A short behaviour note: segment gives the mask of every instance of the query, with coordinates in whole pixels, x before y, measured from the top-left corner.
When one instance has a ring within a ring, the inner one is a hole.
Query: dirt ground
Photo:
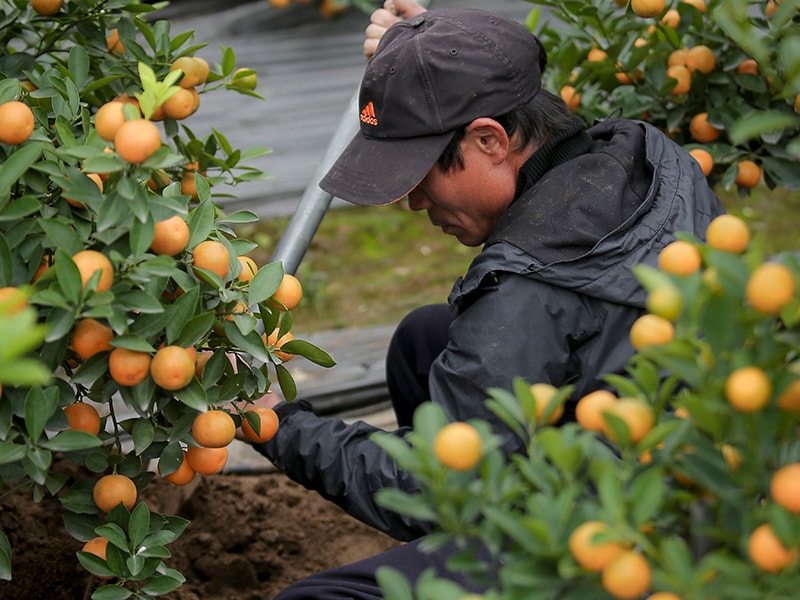
[[[185,488],[176,487],[161,480],[154,480],[142,494],[152,511],[178,515],[192,521],[185,532],[169,547],[173,554],[168,565],[184,573],[188,583],[165,598],[173,600],[267,600],[288,584],[311,573],[373,555],[397,545],[394,540],[352,519],[337,507],[289,480],[281,473],[221,475],[200,478]],[[0,582],[0,599],[87,599],[100,583],[81,567],[75,555],[82,545],[67,534],[61,520],[61,506],[55,498],[48,496],[38,504],[31,503],[29,491],[12,493],[0,501],[0,526],[11,541],[13,580]]]

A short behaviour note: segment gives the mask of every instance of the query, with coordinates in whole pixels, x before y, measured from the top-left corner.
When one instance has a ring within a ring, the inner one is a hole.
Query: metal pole
[[[342,117],[324,154],[320,164],[306,188],[292,217],[283,235],[275,247],[272,257],[272,261],[282,261],[285,273],[295,273],[320,224],[332,201],[332,196],[320,188],[318,184],[327,171],[355,134],[358,126],[357,113],[358,91],[356,91]]]
[[[298,267],[332,201],[331,195],[319,188],[318,183],[339,155],[358,131],[358,101],[359,91],[356,90],[335,131],[312,180],[305,189],[297,207],[283,235],[276,246],[271,261],[282,261],[285,273],[295,274]],[[418,4],[427,8],[431,0],[417,0]]]

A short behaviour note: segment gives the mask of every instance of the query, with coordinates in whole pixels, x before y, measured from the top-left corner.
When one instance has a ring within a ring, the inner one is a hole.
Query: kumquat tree
[[[292,335],[292,311],[302,296],[302,285],[277,262],[259,266],[247,255],[256,245],[237,236],[234,228],[257,218],[250,212],[227,214],[213,199],[238,182],[261,179],[265,174],[245,163],[267,149],[238,150],[216,129],[202,139],[184,121],[201,108],[206,93],[241,93],[257,97],[255,72],[237,64],[234,50],[221,47],[219,63],[212,67],[198,54],[193,32],[174,33],[157,12],[161,6],[122,0],[1,0],[0,25],[0,334],[4,339],[0,356],[0,476],[9,493],[30,493],[32,503],[49,494],[60,497],[65,528],[76,540],[78,561],[101,581],[92,598],[151,598],[179,588],[184,576],[167,566],[168,544],[179,536],[187,520],[150,511],[138,494],[156,476],[178,485],[221,471],[238,426],[250,439],[268,440],[279,426],[272,411],[249,408],[277,382],[287,400],[295,397],[295,384],[284,363],[297,354],[326,367],[334,363],[324,351]],[[10,580],[12,547],[0,531],[0,577]],[[74,478],[52,468],[56,459],[75,462],[83,475]]]
[[[485,421],[448,423],[440,408],[424,404],[415,415],[415,428],[407,443],[385,433],[373,439],[418,477],[424,491],[416,496],[389,489],[379,492],[378,501],[402,513],[436,523],[441,532],[430,537],[429,548],[449,541],[464,547],[451,564],[489,587],[484,596],[469,595],[455,583],[426,574],[414,589],[397,572],[385,569],[378,575],[387,600],[483,598],[487,600],[527,598],[653,600],[791,598],[800,585],[800,361],[800,303],[797,289],[800,267],[796,253],[766,260],[743,220],[726,214],[709,224],[706,243],[686,236],[676,241],[687,260],[673,261],[675,247],[666,246],[659,268],[637,265],[637,275],[648,292],[648,312],[635,322],[629,336],[636,351],[625,375],[607,375],[608,388],[578,399],[575,423],[553,427],[571,390],[517,380],[513,391],[492,389],[488,402],[494,413],[527,443],[527,454],[505,458]],[[474,557],[475,546],[485,547],[489,557]]]
[[[743,197],[762,180],[770,189],[777,187],[792,190],[800,189],[800,47],[800,4],[795,0],[604,0],[590,3],[567,0],[527,0],[548,9],[547,14],[538,7],[531,11],[528,24],[541,38],[548,51],[549,65],[545,77],[547,88],[559,91],[572,110],[589,121],[610,116],[644,119],[658,126],[697,159],[713,186],[720,183],[726,190],[736,188]]]

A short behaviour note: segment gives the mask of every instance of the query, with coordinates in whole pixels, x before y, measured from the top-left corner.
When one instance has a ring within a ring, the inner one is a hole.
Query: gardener
[[[417,4],[393,1],[402,21],[386,9],[375,11],[368,36],[381,39],[366,68],[360,91],[360,130],[319,184],[334,196],[361,205],[386,205],[407,197],[411,210],[426,211],[432,223],[464,244],[483,247],[464,276],[455,283],[448,304],[419,308],[400,323],[387,354],[387,376],[401,436],[408,432],[415,407],[429,400],[441,406],[452,420],[483,419],[491,422],[508,452],[524,452],[524,445],[486,407],[487,388],[510,388],[513,378],[575,388],[563,418],[573,419],[575,400],[602,385],[601,375],[621,372],[633,351],[628,339],[629,327],[644,310],[645,292],[630,271],[639,262],[655,265],[659,251],[680,231],[702,236],[709,221],[723,211],[694,159],[651,125],[612,118],[587,129],[559,98],[539,86],[547,56],[537,40],[523,25],[481,10],[446,8],[424,12]],[[307,402],[298,401],[277,407],[282,424],[275,439],[255,447],[293,479],[329,499],[357,518],[401,540],[416,540],[372,559],[312,576],[288,588],[277,598],[381,598],[373,573],[378,565],[393,565],[414,581],[423,569],[434,566],[444,575],[445,552],[430,557],[418,551],[418,539],[430,531],[430,526],[384,509],[374,503],[374,493],[387,486],[413,492],[418,485],[369,439],[375,427],[315,416]]]

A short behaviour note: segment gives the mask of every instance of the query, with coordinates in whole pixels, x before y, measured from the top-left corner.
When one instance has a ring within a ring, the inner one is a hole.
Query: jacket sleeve
[[[497,284],[484,287],[451,326],[448,345],[434,363],[430,378],[431,400],[441,405],[452,420],[484,419],[494,424],[496,430],[507,439],[507,451],[523,451],[520,441],[486,408],[487,387],[510,388],[513,377],[523,377],[532,383],[539,381],[563,386],[570,370],[570,344],[575,342],[575,321],[586,319],[572,292],[561,296],[550,286],[515,275],[502,274]],[[337,504],[352,516],[398,539],[409,540],[429,532],[430,524],[415,521],[387,510],[375,503],[374,495],[379,489],[390,487],[413,493],[420,489],[413,475],[402,470],[368,437],[378,429],[362,422],[346,423],[336,418],[315,416],[307,403],[296,401],[279,407],[280,426],[276,435],[269,443],[253,445],[292,479]],[[580,335],[592,337],[585,322]],[[404,436],[409,430],[400,428],[393,435]]]
[[[491,388],[511,389],[514,378],[523,378],[529,383],[548,383],[558,387],[572,383],[579,377],[592,378],[581,360],[596,341],[602,323],[597,304],[577,293],[514,274],[501,272],[485,277],[475,298],[464,299],[469,304],[454,321],[450,328],[447,348],[433,364],[430,380],[432,400],[442,405],[451,420],[485,419],[492,423],[496,433],[505,438],[504,448],[510,452],[524,451],[524,447],[486,406],[487,390]]]
[[[321,417],[314,414],[309,403],[303,400],[277,406],[280,425],[274,438],[265,444],[252,444],[256,450],[268,458],[291,479],[338,505],[353,517],[399,540],[408,541],[430,532],[430,524],[414,520],[385,509],[376,503],[374,497],[378,490],[389,487],[413,493],[419,490],[418,482],[410,473],[400,470],[389,455],[369,439],[370,435],[381,430],[362,421],[347,423],[335,417]],[[391,433],[402,437],[411,429],[403,428]]]

